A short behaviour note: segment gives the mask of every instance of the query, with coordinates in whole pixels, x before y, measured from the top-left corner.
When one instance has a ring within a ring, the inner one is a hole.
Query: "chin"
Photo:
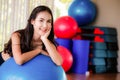
[[[40,35],[42,36],[46,33],[42,33]]]

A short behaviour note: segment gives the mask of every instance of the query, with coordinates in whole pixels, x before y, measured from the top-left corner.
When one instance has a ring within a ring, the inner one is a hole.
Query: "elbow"
[[[56,61],[56,65],[59,66],[61,66],[63,63],[63,59],[59,59],[61,60]]]
[[[21,65],[24,63],[23,60],[16,60],[16,62],[15,60],[16,64]]]
[[[61,66],[63,64],[60,62],[55,64],[58,66]]]
[[[59,59],[56,60],[56,65],[58,66],[62,66],[63,62],[63,59],[61,55],[59,58]]]

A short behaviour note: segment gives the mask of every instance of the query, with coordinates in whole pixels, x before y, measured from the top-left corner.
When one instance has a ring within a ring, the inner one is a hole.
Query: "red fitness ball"
[[[63,61],[62,66],[66,73],[71,67],[73,62],[73,58],[71,52],[66,48],[62,46],[58,46],[57,49],[60,54],[62,57]]]
[[[76,21],[74,21],[76,20],[69,16],[61,16],[63,17],[59,17],[56,21],[55,19],[54,26],[54,32],[56,37],[61,38],[66,38],[70,39],[74,37],[73,36],[77,33],[78,26]]]

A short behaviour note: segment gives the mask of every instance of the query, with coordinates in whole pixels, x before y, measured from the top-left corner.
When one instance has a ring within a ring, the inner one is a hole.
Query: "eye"
[[[52,21],[50,20],[46,21],[49,23],[52,23]]]
[[[38,21],[42,22],[45,20],[42,19]]]

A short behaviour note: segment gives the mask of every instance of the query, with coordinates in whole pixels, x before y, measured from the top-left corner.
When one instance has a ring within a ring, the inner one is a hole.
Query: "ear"
[[[31,23],[33,26],[35,21],[33,19],[32,18]]]

